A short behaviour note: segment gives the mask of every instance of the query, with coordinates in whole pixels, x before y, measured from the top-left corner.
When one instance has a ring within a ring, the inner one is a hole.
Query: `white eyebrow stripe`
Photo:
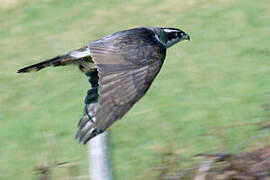
[[[178,32],[178,30],[168,29],[162,29],[166,32]]]

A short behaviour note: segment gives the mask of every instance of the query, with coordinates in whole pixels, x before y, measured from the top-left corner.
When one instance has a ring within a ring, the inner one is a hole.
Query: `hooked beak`
[[[190,36],[187,34],[186,33],[183,37],[183,40],[190,40]]]

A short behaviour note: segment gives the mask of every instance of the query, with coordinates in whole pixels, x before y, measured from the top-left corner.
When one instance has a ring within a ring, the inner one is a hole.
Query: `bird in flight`
[[[123,117],[132,107],[138,100],[142,98],[159,72],[165,59],[166,53],[166,49],[183,40],[190,40],[190,36],[180,29],[172,28],[140,27],[114,33],[103,38],[92,42],[86,46],[76,50],[71,51],[64,55],[60,55],[36,64],[18,70],[18,73],[24,73],[34,71],[38,71],[49,66],[57,66],[74,65],[78,66],[80,70],[88,76],[91,88],[87,93],[83,115],[78,124],[78,129],[76,135],[76,139],[85,144],[92,138],[103,132],[112,124],[117,120]]]

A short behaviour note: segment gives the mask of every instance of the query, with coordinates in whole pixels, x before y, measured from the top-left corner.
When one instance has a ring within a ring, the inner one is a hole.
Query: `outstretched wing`
[[[91,50],[91,45],[90,48],[91,54],[98,70],[92,72],[86,73],[92,86],[92,89],[88,91],[85,101],[86,105],[85,104],[84,114],[78,125],[78,130],[76,136],[80,142],[87,143],[90,139],[106,130],[111,124],[125,115],[130,109],[146,92],[162,66],[165,55],[166,52],[162,46],[156,46],[148,39],[146,39],[143,46],[135,41],[129,33],[129,43],[123,46],[123,41],[118,41],[118,43],[113,45],[102,42],[102,44],[96,44]],[[121,53],[116,49],[120,46],[126,50],[120,52],[124,52],[127,54]],[[149,50],[150,55],[145,52],[146,49]],[[127,43],[125,38],[124,43]]]

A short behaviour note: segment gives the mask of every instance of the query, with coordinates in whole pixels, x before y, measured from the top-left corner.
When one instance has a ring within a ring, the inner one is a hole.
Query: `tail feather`
[[[90,57],[90,51],[88,46],[86,46],[79,49],[72,51],[71,50],[68,54],[64,55],[57,56],[51,59],[49,59],[39,63],[26,67],[23,68],[17,71],[17,73],[24,73],[34,71],[38,71],[46,67],[51,66],[63,66],[69,64],[80,64],[80,62],[79,61],[83,59],[85,57]]]
[[[29,66],[23,68],[18,70],[17,73],[24,73],[34,71],[38,71],[46,67],[51,66],[61,66],[65,65],[69,62],[70,62],[75,59],[75,58],[68,55],[61,55],[63,56],[58,56],[51,59],[46,60],[42,62]]]

